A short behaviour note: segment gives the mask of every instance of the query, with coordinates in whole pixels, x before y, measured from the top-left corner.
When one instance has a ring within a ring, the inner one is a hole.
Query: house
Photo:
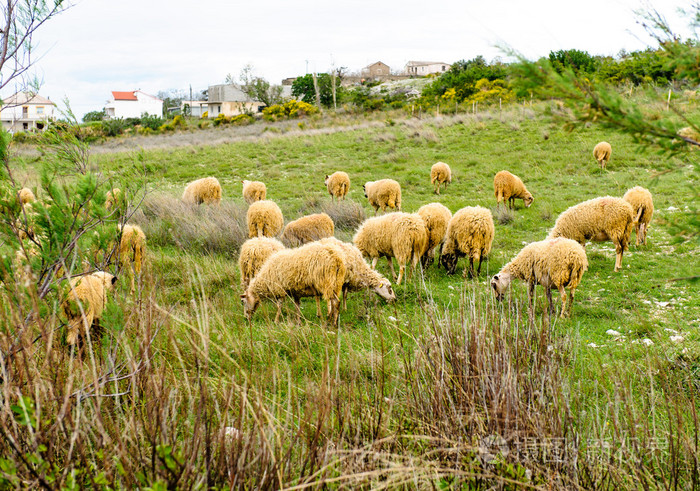
[[[214,118],[221,114],[229,117],[247,113],[260,113],[265,106],[265,103],[254,100],[244,93],[237,85],[231,84],[216,85],[209,86],[208,91],[208,118]]]
[[[452,65],[450,64],[442,62],[418,61],[410,61],[405,64],[404,70],[405,74],[411,76],[425,76],[433,74],[439,74],[448,71]]]
[[[158,116],[162,116],[163,112],[163,101],[156,97],[145,93],[139,90],[127,92],[112,91],[112,98],[105,106],[105,115],[107,119],[126,118],[134,117],[138,118],[145,114]]]
[[[372,79],[386,77],[390,75],[390,67],[384,63],[379,61],[364,67],[361,71],[361,77],[366,78]]]
[[[180,114],[184,114],[189,116],[198,117],[202,117],[203,114],[208,111],[208,101],[198,101],[196,100],[192,101],[186,100],[182,100],[180,107]]]
[[[47,125],[47,121],[54,118],[56,107],[54,103],[47,98],[41,96],[30,92],[18,92],[2,101],[2,106],[0,109],[0,119],[4,128],[11,133],[19,131],[44,130]]]

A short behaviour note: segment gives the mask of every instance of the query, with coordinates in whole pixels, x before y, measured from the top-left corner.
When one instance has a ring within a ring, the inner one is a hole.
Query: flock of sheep
[[[309,215],[285,224],[279,205],[267,199],[265,183],[243,180],[243,197],[248,204],[247,219],[249,239],[242,245],[238,262],[243,292],[240,296],[249,321],[262,300],[271,300],[277,305],[277,322],[285,298],[291,298],[300,319],[300,298],[312,296],[317,300],[317,315],[321,316],[321,299],[328,303],[328,323],[337,327],[341,298],[344,306],[347,293],[370,289],[389,302],[396,299],[391,282],[376,270],[377,259],[386,256],[393,279],[400,285],[410,264],[410,275],[419,263],[425,268],[431,265],[439,251],[439,263],[452,275],[460,258],[469,258],[463,276],[479,276],[483,260],[490,252],[495,233],[493,217],[489,209],[479,206],[467,206],[454,213],[438,202],[421,206],[415,213],[401,212],[401,185],[391,178],[364,183],[364,193],[376,215],[360,224],[350,244],[334,238],[334,223],[326,213]],[[550,290],[557,289],[562,301],[561,317],[570,316],[575,291],[589,265],[584,248],[587,241],[612,241],[616,249],[615,272],[620,270],[624,251],[628,248],[632,228],[636,225],[637,243],[644,242],[653,211],[652,197],[648,190],[637,186],[631,189],[621,198],[606,196],[582,202],[562,212],[545,240],[527,245],[489,281],[497,299],[501,300],[513,279],[523,280],[528,284],[529,315],[533,316],[533,302],[536,285],[541,285],[547,294],[549,313],[555,312]],[[99,320],[106,294],[116,279],[110,273],[99,272],[70,280],[71,292],[62,305],[68,321],[68,344],[76,343],[81,322],[86,329]],[[526,208],[535,200],[520,178],[504,170],[494,176],[494,190],[497,206],[514,206],[516,199],[522,199]],[[139,274],[144,260],[145,236],[139,227],[127,224],[122,231],[118,259],[131,266],[133,291],[133,273]],[[187,184],[182,201],[193,204],[218,204],[223,194],[217,178],[207,177]],[[333,200],[345,199],[350,187],[349,175],[343,171],[325,177],[325,185]],[[451,167],[439,161],[431,168],[431,182],[437,194],[452,181]],[[595,147],[594,156],[604,167],[612,152],[609,144],[602,142]],[[117,188],[108,193],[107,206],[112,206],[122,196]],[[22,190],[19,195],[23,203],[33,200]],[[395,273],[393,259],[399,264],[399,274]],[[376,216],[379,209],[393,212]]]

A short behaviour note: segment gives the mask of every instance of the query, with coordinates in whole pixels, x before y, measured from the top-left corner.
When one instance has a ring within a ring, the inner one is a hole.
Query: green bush
[[[108,137],[112,137],[116,136],[121,135],[126,127],[126,124],[124,120],[120,118],[116,118],[114,119],[109,119],[105,120],[101,123],[103,134]]]
[[[279,119],[291,119],[308,115],[312,115],[318,113],[319,109],[310,104],[293,99],[283,104],[278,104],[267,107],[263,109],[263,117],[269,121],[275,121]]]
[[[221,113],[215,117],[213,121],[214,126],[217,126],[230,123],[230,118],[229,118],[222,113]]]
[[[441,97],[450,89],[454,89],[454,99],[458,102],[464,101],[477,92],[476,83],[480,80],[484,79],[492,81],[499,79],[504,80],[507,76],[507,66],[501,63],[496,63],[488,64],[482,56],[480,56],[468,61],[462,60],[453,64],[449,71],[445,72],[423,89],[422,96],[424,99],[433,100],[437,97]]]
[[[158,130],[164,122],[163,118],[153,115],[143,114],[140,119],[140,125],[145,128],[148,128],[154,131]]]

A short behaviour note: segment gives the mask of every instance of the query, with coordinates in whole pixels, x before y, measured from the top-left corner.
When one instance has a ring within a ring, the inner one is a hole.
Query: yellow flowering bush
[[[273,121],[284,118],[295,118],[318,113],[318,108],[310,104],[292,99],[283,104],[278,104],[267,107],[263,109],[263,116],[266,120]]]
[[[467,101],[474,102],[487,102],[496,101],[500,99],[504,102],[510,101],[514,98],[514,94],[510,89],[505,81],[501,79],[489,80],[484,78],[477,81],[475,85],[476,92],[469,97]]]

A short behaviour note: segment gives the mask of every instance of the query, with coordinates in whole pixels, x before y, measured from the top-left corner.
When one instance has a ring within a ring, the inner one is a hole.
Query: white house
[[[237,85],[230,84],[208,86],[208,118],[216,118],[219,114],[223,114],[228,117],[246,113],[260,113],[265,106],[263,102],[253,100],[244,93]]]
[[[105,106],[105,114],[107,118],[118,118],[141,117],[144,113],[149,115],[162,116],[163,110],[163,101],[156,97],[145,93],[139,90],[127,92],[112,91],[113,99],[109,101]]]
[[[45,129],[47,121],[54,118],[56,106],[52,101],[39,95],[28,92],[19,92],[3,100],[0,110],[0,119],[4,128],[12,133],[19,131],[28,131],[36,129],[41,130]]]
[[[441,62],[419,61],[410,61],[405,64],[404,71],[406,75],[415,76],[425,76],[433,74],[439,74],[448,71],[452,64]]]
[[[181,101],[180,110],[181,114],[186,114],[190,116],[197,117],[202,117],[203,114],[208,111],[208,101],[202,101],[194,100],[192,101],[186,100]]]

